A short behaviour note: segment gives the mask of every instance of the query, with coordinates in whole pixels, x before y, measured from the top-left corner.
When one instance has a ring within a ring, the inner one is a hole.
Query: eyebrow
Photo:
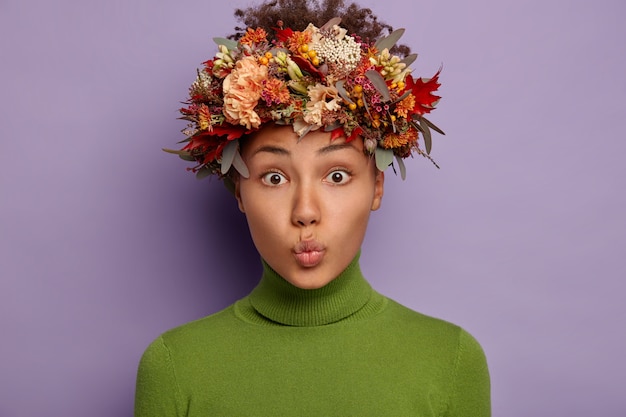
[[[355,147],[353,145],[351,142],[343,142],[345,143],[337,144],[331,144],[319,149],[317,152],[318,155],[322,155],[327,154],[334,151],[350,148],[358,152],[360,151]]]
[[[350,148],[358,152],[360,151],[349,142],[347,143],[335,144],[331,144],[323,147],[317,150],[317,155],[320,156],[336,151]],[[254,150],[252,157],[262,152],[266,152],[271,154],[280,155],[290,155],[289,150],[279,146],[268,145],[264,145]]]
[[[278,155],[288,155],[291,153],[286,149],[278,146],[274,146],[267,145],[259,147],[255,150],[254,151],[252,155],[253,156],[257,155],[258,153],[265,152]]]

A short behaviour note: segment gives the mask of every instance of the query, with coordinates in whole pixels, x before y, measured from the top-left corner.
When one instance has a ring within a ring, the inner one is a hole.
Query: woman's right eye
[[[277,186],[282,184],[286,182],[287,180],[282,174],[275,172],[270,172],[268,173],[263,175],[262,180],[265,184],[272,186]]]

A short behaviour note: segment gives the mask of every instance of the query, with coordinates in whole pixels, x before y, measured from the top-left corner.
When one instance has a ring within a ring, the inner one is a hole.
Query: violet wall
[[[421,159],[409,161],[407,181],[389,174],[383,208],[373,215],[362,257],[365,274],[379,291],[416,310],[461,324],[479,339],[487,353],[492,375],[494,416],[522,417],[533,416],[625,417],[626,285],[625,104],[626,100],[625,3],[620,0],[424,1],[417,4],[396,0],[380,1],[361,1],[393,26],[408,28],[403,40],[421,55],[414,66],[418,75],[431,76],[443,63],[441,104],[431,118],[448,132],[437,138],[432,151],[442,170]],[[249,291],[258,279],[259,264],[240,261],[256,257],[244,220],[228,193],[215,181],[196,181],[181,161],[160,151],[181,139],[177,111],[198,66],[216,52],[211,38],[232,32],[232,10],[248,2],[124,0],[96,1],[0,0],[0,417],[131,416],[137,363],[146,344],[166,329],[221,309]]]

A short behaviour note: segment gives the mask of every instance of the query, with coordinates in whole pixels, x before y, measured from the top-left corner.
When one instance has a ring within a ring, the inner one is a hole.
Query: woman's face
[[[253,241],[262,258],[285,279],[295,286],[307,289],[319,288],[327,284],[342,272],[352,260],[360,248],[366,231],[370,212],[379,208],[383,193],[384,174],[376,170],[374,160],[364,155],[362,139],[346,143],[345,138],[330,140],[330,133],[319,130],[311,132],[299,141],[291,126],[268,125],[247,139],[241,154],[250,172],[249,178],[239,178],[236,182],[236,195],[240,210],[245,213]]]

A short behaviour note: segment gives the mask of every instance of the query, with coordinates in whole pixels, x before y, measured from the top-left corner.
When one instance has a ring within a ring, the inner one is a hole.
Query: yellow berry
[[[396,120],[396,116],[394,115],[390,115],[390,117],[391,121],[395,121]]]
[[[362,85],[358,84],[356,86],[355,84],[353,91],[357,93],[361,93],[363,90],[363,89]]]
[[[397,84],[398,91],[399,90],[403,90],[405,86],[405,83],[403,81],[399,81]]]
[[[349,103],[349,106],[348,106],[350,110],[356,110],[357,106],[357,104],[353,102]]]
[[[372,125],[374,128],[378,128],[380,125],[380,121],[377,119],[376,119],[372,121]]]
[[[358,99],[360,100],[357,100],[357,103],[358,107],[363,107],[364,105],[364,103],[362,99]]]
[[[315,66],[319,66],[320,62],[320,61],[318,57],[314,57],[312,60],[312,64]]]
[[[309,58],[313,59],[314,58],[318,55],[317,54],[315,50],[309,50],[308,53]]]
[[[273,57],[272,53],[268,51],[269,52],[266,52],[264,56],[269,60],[270,59]]]
[[[269,62],[268,58],[267,58],[264,56],[263,56],[259,58],[259,63],[262,65],[267,65]]]
[[[306,53],[308,50],[309,49],[307,44],[302,44],[304,45],[301,45],[299,49],[300,49],[301,52]]]

